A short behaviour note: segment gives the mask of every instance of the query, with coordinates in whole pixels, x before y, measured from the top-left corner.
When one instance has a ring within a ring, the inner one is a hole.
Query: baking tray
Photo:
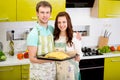
[[[68,60],[74,58],[76,58],[74,57],[78,55],[79,54],[69,55],[70,57],[62,59],[51,58],[47,58],[43,57],[45,56],[45,54],[43,55],[39,55],[38,54],[37,59],[49,60],[58,61],[63,61]]]

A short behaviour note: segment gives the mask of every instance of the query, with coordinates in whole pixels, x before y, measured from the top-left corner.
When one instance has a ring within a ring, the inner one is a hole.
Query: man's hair
[[[50,7],[50,12],[52,12],[52,7],[50,3],[46,1],[41,1],[37,3],[36,8],[36,12],[39,12],[39,7],[43,6],[44,7]]]

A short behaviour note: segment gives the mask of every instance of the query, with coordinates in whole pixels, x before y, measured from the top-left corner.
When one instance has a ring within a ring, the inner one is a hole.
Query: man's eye
[[[47,12],[48,15],[50,12]]]
[[[43,14],[45,12],[40,12]]]

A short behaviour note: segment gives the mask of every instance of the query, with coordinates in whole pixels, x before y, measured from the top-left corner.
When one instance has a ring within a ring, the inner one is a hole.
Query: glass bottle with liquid
[[[10,48],[9,53],[10,56],[14,56],[14,44],[13,40],[10,40],[9,44]]]

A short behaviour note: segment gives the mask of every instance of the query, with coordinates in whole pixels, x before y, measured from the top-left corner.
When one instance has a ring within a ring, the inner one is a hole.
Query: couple
[[[29,58],[31,62],[30,69],[30,80],[80,80],[80,74],[78,64],[79,66],[80,56],[77,56],[73,59],[60,62],[58,61],[44,60],[38,59],[34,56],[38,55],[43,54],[50,52],[51,52],[56,49],[59,50],[70,51],[77,50],[79,55],[80,55],[81,49],[81,45],[79,40],[73,37],[73,33],[71,20],[69,14],[65,12],[62,12],[58,13],[58,14],[55,21],[55,29],[53,29],[53,27],[49,25],[48,24],[49,19],[52,11],[52,7],[51,7],[50,3],[49,3],[45,1],[40,1],[36,6],[36,13],[38,18],[38,22],[37,22],[35,27],[33,29],[29,34],[27,38],[27,47],[29,51]]]

